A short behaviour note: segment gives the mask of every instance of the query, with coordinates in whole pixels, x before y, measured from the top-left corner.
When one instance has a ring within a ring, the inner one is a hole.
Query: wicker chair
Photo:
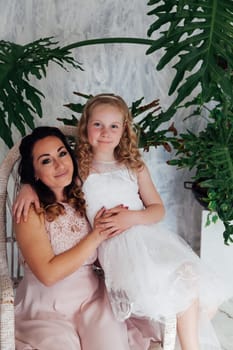
[[[17,243],[16,243],[12,226],[12,204],[19,188],[19,179],[17,173],[17,165],[19,158],[18,142],[8,153],[6,157],[3,161],[0,167],[0,350],[15,350],[14,319],[14,290],[17,286],[23,275],[23,270],[19,263]],[[163,333],[163,350],[174,350],[176,334],[176,322],[174,318],[166,321]],[[60,128],[67,136],[76,137],[76,127],[65,126]],[[151,349],[158,349],[152,346]]]

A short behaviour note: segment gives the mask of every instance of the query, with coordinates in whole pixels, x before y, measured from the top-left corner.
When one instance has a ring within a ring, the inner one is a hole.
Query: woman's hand
[[[114,214],[110,211],[105,209],[106,208],[101,208],[97,213],[94,219],[93,230],[97,235],[100,241],[100,243],[105,240],[113,237],[125,231],[119,228],[118,228],[116,224],[115,225],[111,219],[112,214],[114,216],[116,212],[125,211],[128,209],[122,205],[113,208],[112,210],[114,210]]]
[[[97,225],[98,229],[100,229],[103,233],[106,229],[112,232],[109,238],[114,236],[123,232],[129,228],[134,225],[135,215],[136,212],[128,210],[128,207],[121,205],[120,205],[108,210],[104,210],[101,216],[99,218],[98,216]]]
[[[30,185],[26,184],[23,184],[13,204],[13,215],[16,223],[19,223],[22,216],[24,222],[26,222],[28,218],[29,209],[32,203],[34,204],[36,210],[39,210],[40,206],[39,198],[38,197],[36,193]]]

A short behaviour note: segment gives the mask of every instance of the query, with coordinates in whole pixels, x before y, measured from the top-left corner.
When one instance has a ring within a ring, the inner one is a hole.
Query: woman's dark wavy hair
[[[34,129],[32,133],[28,135],[23,138],[19,147],[21,158],[18,170],[18,172],[21,178],[21,183],[26,184],[30,184],[35,190],[44,209],[48,208],[52,205],[56,203],[56,199],[55,195],[51,189],[39,180],[35,180],[35,173],[33,163],[33,149],[36,142],[50,136],[54,136],[61,140],[71,157],[74,169],[71,183],[64,188],[64,195],[68,202],[78,211],[83,215],[85,212],[85,202],[81,188],[77,183],[77,181],[81,182],[78,171],[77,161],[75,157],[74,153],[69,144],[66,137],[58,128],[54,127],[45,126],[41,126]]]

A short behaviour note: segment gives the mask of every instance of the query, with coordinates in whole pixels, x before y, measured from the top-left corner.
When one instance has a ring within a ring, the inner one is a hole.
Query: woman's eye
[[[42,164],[44,164],[45,165],[50,163],[52,161],[48,158],[46,158],[42,160]]]
[[[65,157],[66,156],[68,152],[65,150],[63,151],[61,151],[59,155],[61,157]]]
[[[114,124],[112,126],[113,130],[114,128],[118,128],[118,125]]]

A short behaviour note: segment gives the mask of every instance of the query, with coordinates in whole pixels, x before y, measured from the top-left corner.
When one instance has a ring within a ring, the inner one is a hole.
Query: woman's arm
[[[50,286],[74,272],[82,265],[89,256],[93,254],[102,241],[111,237],[117,233],[111,228],[107,227],[103,230],[94,227],[94,229],[74,247],[58,255],[55,255],[51,246],[48,235],[45,229],[44,218],[43,214],[38,215],[33,208],[30,208],[27,222],[15,223],[15,229],[17,241],[25,261],[38,279],[47,286]],[[105,210],[101,209],[97,214],[95,222],[96,227],[98,223],[98,220]]]

